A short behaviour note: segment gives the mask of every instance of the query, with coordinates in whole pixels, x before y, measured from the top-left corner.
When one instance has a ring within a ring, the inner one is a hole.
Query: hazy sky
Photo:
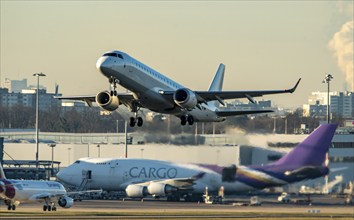
[[[283,107],[299,107],[306,102],[311,91],[326,91],[326,85],[321,83],[326,73],[332,73],[334,77],[332,84],[333,90],[350,89],[353,79],[353,1],[209,1],[205,2],[195,1],[43,1],[1,1],[1,81],[5,78],[17,79],[28,78],[30,84],[36,83],[32,73],[42,72],[48,75],[40,81],[48,88],[49,92],[53,92],[55,82],[60,85],[60,92],[66,95],[96,94],[100,91],[108,88],[108,80],[101,75],[95,67],[96,60],[106,51],[115,49],[124,51],[149,66],[193,90],[206,90],[220,62],[226,64],[226,73],[224,83],[224,90],[282,89],[292,87],[300,76],[303,80],[295,94],[289,94],[264,97]]]

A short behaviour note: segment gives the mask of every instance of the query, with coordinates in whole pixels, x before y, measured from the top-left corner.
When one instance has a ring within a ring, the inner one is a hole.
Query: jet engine
[[[198,104],[196,94],[192,91],[188,89],[184,88],[180,88],[182,89],[178,89],[174,94],[173,98],[175,103],[181,107],[187,109],[192,109]]]
[[[144,197],[148,195],[148,190],[146,186],[137,185],[133,184],[129,185],[128,185],[125,190],[128,197],[134,197],[132,198],[137,197]]]
[[[175,187],[167,184],[159,183],[150,183],[147,189],[148,189],[149,194],[157,196],[166,196],[164,195],[169,194],[177,191],[178,189]]]
[[[119,100],[117,96],[111,96],[110,92],[106,91],[105,91],[98,93],[96,96],[96,102],[99,106],[105,110],[109,111],[113,111],[117,109],[119,105]]]
[[[60,197],[58,201],[59,206],[63,207],[64,208],[68,208],[72,207],[72,206],[74,202],[75,201],[71,198],[67,196],[62,196],[64,197]]]

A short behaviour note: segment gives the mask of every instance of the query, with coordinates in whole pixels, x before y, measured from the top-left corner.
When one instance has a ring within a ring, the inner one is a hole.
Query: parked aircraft
[[[38,181],[34,180],[18,180],[6,179],[6,178],[2,167],[0,163],[0,199],[4,200],[8,210],[15,210],[18,205],[22,202],[44,202],[43,211],[56,211],[55,200],[62,208],[70,208],[73,204],[73,199],[67,196],[67,193],[64,187],[61,183],[53,181],[46,181],[42,180]]]
[[[167,196],[168,200],[178,200],[183,197],[186,201],[194,200],[201,197],[207,186],[210,193],[217,193],[220,187],[224,187],[225,194],[254,190],[283,185],[307,179],[312,179],[326,175],[330,170],[324,165],[325,155],[328,150],[337,126],[333,124],[328,125],[322,125],[310,134],[306,139],[287,154],[277,161],[266,165],[258,166],[238,166],[234,165],[227,167],[223,167],[215,165],[191,164],[180,164],[171,162],[145,159],[123,159],[101,158],[86,158],[80,159],[57,174],[59,180],[71,185],[78,186],[83,186],[84,184],[91,189],[101,189],[109,191],[125,191],[128,197],[144,197],[148,195],[158,196]]]
[[[224,100],[229,99],[247,98],[250,102],[255,103],[254,97],[259,97],[264,95],[284,93],[293,93],[299,83],[300,79],[293,88],[284,90],[234,91],[221,91],[222,89],[225,68],[225,64],[220,64],[208,91],[194,91],[186,87],[179,84],[128,55],[120,51],[111,51],[103,54],[98,60],[96,64],[97,69],[108,79],[111,86],[111,91],[102,91],[96,95],[57,97],[58,99],[79,100],[84,100],[90,107],[94,101],[103,109],[109,111],[114,111],[122,104],[128,107],[134,113],[135,117],[130,117],[130,126],[142,126],[144,120],[139,115],[139,109],[146,108],[155,112],[175,115],[181,119],[181,125],[191,125],[195,122],[217,122],[224,121],[227,116],[273,112],[270,110],[248,110],[250,111],[220,110],[218,107],[218,103],[225,105]],[[116,88],[118,83],[132,93],[117,93]]]

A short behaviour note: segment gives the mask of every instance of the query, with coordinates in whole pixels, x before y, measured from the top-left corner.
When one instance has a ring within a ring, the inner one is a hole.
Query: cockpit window
[[[76,160],[78,161],[75,161],[75,163],[80,163],[80,160]]]
[[[117,54],[115,53],[106,53],[102,56],[110,56],[117,57]]]
[[[102,56],[106,56],[117,57],[123,59],[124,59],[122,55],[121,54],[113,53],[106,53]]]

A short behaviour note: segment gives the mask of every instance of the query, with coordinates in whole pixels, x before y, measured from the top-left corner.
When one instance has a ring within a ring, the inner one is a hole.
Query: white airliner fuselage
[[[99,93],[95,96],[87,96],[55,97],[60,99],[79,100],[85,101],[91,106],[92,102],[96,102],[100,107],[108,111],[114,111],[122,104],[128,107],[136,116],[130,118],[130,126],[142,126],[143,120],[138,114],[140,108],[146,108],[155,112],[175,115],[181,119],[181,125],[191,125],[195,122],[217,122],[224,121],[227,116],[273,112],[270,110],[252,110],[248,111],[230,110],[220,110],[218,107],[219,104],[225,105],[224,100],[229,99],[247,98],[251,103],[256,101],[252,98],[271,94],[290,93],[294,92],[300,80],[297,83],[292,89],[280,90],[238,91],[222,91],[225,67],[224,64],[220,64],[218,69],[207,91],[194,91],[181,85],[162,74],[133,58],[127,54],[120,51],[111,51],[104,54],[97,61],[96,66],[105,77],[107,77],[112,88],[111,91],[104,91]],[[117,93],[116,88],[117,84],[119,84],[132,93]]]
[[[223,117],[219,117],[215,114],[216,106],[203,103],[201,104],[200,108],[187,109],[182,109],[176,106],[176,103],[170,101],[168,96],[163,96],[164,91],[176,91],[185,87],[172,80],[126,54],[121,52],[118,53],[124,58],[105,55],[98,59],[96,66],[101,72],[105,76],[108,78],[113,78],[118,79],[118,83],[133,93],[136,100],[144,107],[156,112],[162,113],[173,114],[177,116],[187,115],[193,115],[195,121],[218,122],[226,119]]]
[[[44,211],[56,211],[55,203],[64,208],[70,208],[73,204],[73,199],[67,196],[67,192],[61,183],[53,181],[21,180],[17,180],[7,179],[0,176],[0,199],[4,200],[6,205],[8,206],[8,210],[15,210],[18,205],[22,202],[42,202],[46,204],[42,207]]]

